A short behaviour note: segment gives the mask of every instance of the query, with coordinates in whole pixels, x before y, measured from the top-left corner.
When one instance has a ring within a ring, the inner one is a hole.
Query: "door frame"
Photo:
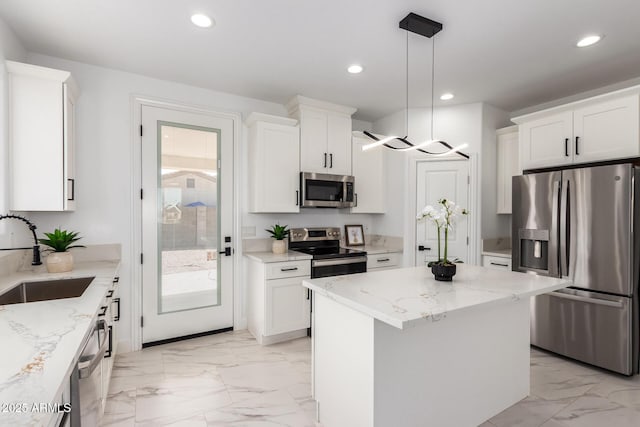
[[[408,164],[408,175],[407,192],[410,196],[407,201],[407,207],[405,221],[405,232],[404,253],[408,258],[404,265],[415,266],[416,258],[416,241],[417,223],[416,219],[417,211],[417,170],[418,164],[424,162],[465,161],[469,161],[469,175],[470,179],[469,188],[469,200],[470,204],[468,208],[470,212],[469,221],[469,246],[468,263],[474,265],[479,265],[480,261],[480,250],[481,240],[479,234],[481,222],[481,208],[478,195],[479,189],[479,180],[478,157],[478,153],[470,153],[470,160],[454,157],[427,158],[414,154],[407,160]]]
[[[131,168],[132,172],[131,189],[132,202],[131,219],[132,227],[130,260],[132,281],[130,285],[131,345],[131,350],[136,351],[142,349],[142,328],[139,320],[142,315],[142,267],[140,263],[140,255],[142,251],[142,202],[140,196],[140,190],[142,186],[142,150],[140,130],[141,122],[141,110],[143,106],[162,108],[206,115],[218,118],[229,119],[233,121],[233,177],[232,214],[233,228],[232,244],[234,256],[232,264],[233,314],[233,324],[235,329],[241,328],[246,322],[246,317],[242,303],[245,299],[239,281],[240,265],[240,255],[242,251],[242,246],[239,217],[241,197],[238,197],[241,182],[240,177],[240,143],[242,139],[242,121],[240,113],[229,111],[214,110],[209,107],[192,105],[182,102],[136,94],[132,94],[130,98],[132,111],[131,134]]]

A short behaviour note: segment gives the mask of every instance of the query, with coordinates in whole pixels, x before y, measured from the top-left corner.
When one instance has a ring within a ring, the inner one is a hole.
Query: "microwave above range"
[[[346,208],[355,207],[355,198],[354,187],[355,179],[353,176],[316,173],[300,172],[300,190],[301,196],[300,207]]]

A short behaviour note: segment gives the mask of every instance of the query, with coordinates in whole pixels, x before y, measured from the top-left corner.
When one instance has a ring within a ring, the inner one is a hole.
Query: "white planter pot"
[[[49,273],[58,273],[71,271],[73,268],[73,257],[71,252],[52,252],[47,256],[46,261],[46,268]]]
[[[286,246],[286,242],[283,240],[274,240],[272,244],[272,252],[275,254],[284,254],[287,250]]]

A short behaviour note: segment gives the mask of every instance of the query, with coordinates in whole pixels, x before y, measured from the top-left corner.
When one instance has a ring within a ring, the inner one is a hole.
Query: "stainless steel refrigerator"
[[[639,370],[639,347],[638,294],[640,251],[639,227],[640,223],[640,168],[630,164],[616,164],[527,174],[513,178],[512,270],[556,277],[566,277],[572,280],[572,287],[535,297],[531,310],[531,344],[590,364],[628,375],[637,374]]]

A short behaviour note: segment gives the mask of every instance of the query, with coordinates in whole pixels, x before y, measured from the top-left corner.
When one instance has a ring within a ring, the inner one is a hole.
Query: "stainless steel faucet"
[[[17,215],[7,214],[5,215],[0,215],[0,220],[7,219],[15,219],[20,220],[26,223],[32,233],[34,240],[34,244],[32,248],[11,248],[1,249],[4,250],[33,249],[33,254],[32,265],[41,265],[42,263],[40,257],[40,248],[35,231],[37,229],[36,225],[27,219]]]

